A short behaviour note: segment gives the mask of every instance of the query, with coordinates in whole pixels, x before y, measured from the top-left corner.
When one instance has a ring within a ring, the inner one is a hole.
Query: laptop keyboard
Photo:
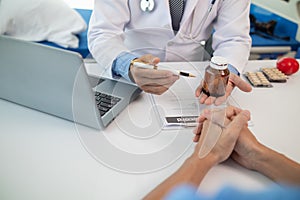
[[[97,107],[100,113],[101,117],[103,116],[117,104],[121,99],[121,98],[114,96],[99,92],[95,92],[95,96]]]

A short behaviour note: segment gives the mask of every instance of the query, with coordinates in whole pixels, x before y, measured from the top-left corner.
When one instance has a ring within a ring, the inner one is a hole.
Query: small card
[[[197,121],[198,116],[167,116],[165,118],[167,127],[168,126],[172,125],[187,126],[196,126],[197,124],[196,119]]]

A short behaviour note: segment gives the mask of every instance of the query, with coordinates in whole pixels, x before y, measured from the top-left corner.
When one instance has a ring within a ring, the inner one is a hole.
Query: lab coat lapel
[[[172,21],[170,13],[169,0],[166,0],[165,2],[165,6],[164,11],[165,9],[168,14],[169,15],[165,15],[168,16],[169,26],[170,27],[172,27]]]
[[[189,0],[187,1],[186,2],[185,8],[183,16],[181,23],[181,24],[185,24],[187,20],[189,20],[191,15],[193,14],[193,10],[194,10],[198,2],[201,1],[201,0]],[[206,1],[204,0],[202,0],[202,1]]]

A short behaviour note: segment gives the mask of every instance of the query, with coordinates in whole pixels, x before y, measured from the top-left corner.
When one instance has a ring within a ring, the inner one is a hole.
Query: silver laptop
[[[137,86],[128,83],[101,77],[91,77],[87,74],[82,57],[77,53],[35,43],[20,40],[5,36],[0,36],[0,98],[34,109],[46,113],[81,124],[98,129],[103,129],[132,101],[142,92]]]

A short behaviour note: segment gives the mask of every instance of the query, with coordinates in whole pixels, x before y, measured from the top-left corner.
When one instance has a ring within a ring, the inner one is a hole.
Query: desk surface
[[[101,132],[82,127],[75,126],[73,123],[2,100],[0,100],[1,120],[0,127],[0,199],[10,200],[15,199],[33,200],[38,199],[73,199],[140,199],[153,188],[177,169],[193,150],[193,146],[190,142],[192,135],[190,128],[181,132],[164,131],[149,139],[143,139],[124,134],[121,121],[130,116],[132,121],[144,119],[145,126],[151,122],[151,116],[147,115],[150,104],[148,96],[144,93],[140,98],[129,106],[105,131]],[[252,92],[247,94],[235,90],[231,96],[242,108],[251,110],[253,123],[251,129],[259,140],[270,147],[285,154],[296,161],[300,162],[300,153],[298,147],[300,138],[298,125],[300,121],[298,114],[300,110],[299,100],[300,72],[290,77],[287,83],[276,83],[273,88],[254,88]],[[207,175],[198,189],[209,193],[217,190],[224,185],[230,184],[240,188],[253,189],[260,189],[273,182],[258,173],[243,168],[230,160],[213,168]],[[104,138],[115,146],[130,154],[148,155],[160,151],[178,138],[187,145],[185,149],[170,151],[164,154],[165,158],[157,156],[153,163],[163,164],[159,170],[135,174],[123,172],[116,166],[121,166],[124,161],[130,163],[132,167],[142,165],[139,159],[133,156],[130,159],[106,156],[104,161],[91,152],[92,148],[101,151],[102,155],[113,155],[102,145]],[[250,61],[246,70],[253,71],[263,66],[268,67],[274,66],[275,61]],[[89,149],[86,145],[86,137],[91,142]],[[117,160],[121,162],[116,162],[111,165],[109,163]],[[172,162],[167,159],[171,158]]]

